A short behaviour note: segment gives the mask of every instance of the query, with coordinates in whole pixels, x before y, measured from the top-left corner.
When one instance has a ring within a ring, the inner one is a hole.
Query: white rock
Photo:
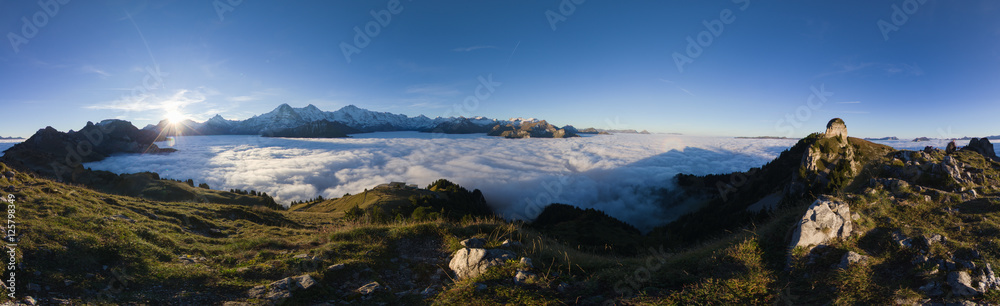
[[[380,285],[378,282],[371,282],[357,289],[357,291],[363,295],[369,295],[375,292],[382,287]]]
[[[497,249],[492,249],[488,250],[479,248],[463,248],[454,253],[449,265],[452,271],[455,272],[459,279],[463,279],[477,276],[485,271],[490,267],[503,264],[506,260],[515,258],[515,254],[509,251]]]
[[[519,270],[514,277],[514,282],[517,284],[523,284],[535,276],[533,273],[527,271]]]
[[[845,238],[851,235],[853,228],[849,206],[837,199],[827,196],[820,196],[809,208],[794,230],[791,243],[790,248],[801,247],[811,248],[811,247],[824,244],[833,239]]]
[[[972,281],[971,277],[968,272],[964,271],[953,271],[948,274],[948,283],[952,289],[952,293],[957,295],[964,296],[972,296],[980,294],[976,289],[972,287]]]
[[[868,263],[869,257],[852,251],[848,251],[850,252],[845,253],[837,267],[841,269],[849,269],[850,265],[859,263],[863,264]]]

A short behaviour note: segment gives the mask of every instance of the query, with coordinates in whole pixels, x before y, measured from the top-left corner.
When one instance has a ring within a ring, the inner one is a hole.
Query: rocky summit
[[[826,130],[823,135],[827,138],[840,138],[846,140],[848,136],[845,122],[840,118],[834,118],[827,123]]]

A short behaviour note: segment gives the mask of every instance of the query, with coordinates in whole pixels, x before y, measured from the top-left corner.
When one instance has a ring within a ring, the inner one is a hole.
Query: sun
[[[180,124],[186,117],[185,115],[179,112],[175,111],[170,111],[166,113],[165,117],[169,124],[174,125]]]

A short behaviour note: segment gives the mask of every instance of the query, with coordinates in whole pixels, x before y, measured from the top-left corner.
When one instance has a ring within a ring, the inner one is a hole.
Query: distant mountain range
[[[259,135],[275,137],[315,137],[324,138],[347,137],[348,134],[389,131],[412,131],[453,134],[486,133],[500,129],[507,131],[519,129],[524,123],[529,123],[532,129],[550,131],[547,133],[509,133],[503,136],[510,138],[537,137],[571,137],[579,133],[588,133],[597,134],[606,131],[589,128],[581,132],[571,126],[556,127],[542,120],[518,118],[503,120],[480,117],[464,118],[466,117],[430,118],[422,115],[411,117],[405,115],[371,111],[350,104],[334,112],[323,111],[311,104],[302,108],[294,108],[286,104],[282,104],[273,111],[244,120],[229,120],[217,115],[204,122],[184,121],[179,124],[173,124],[164,119],[156,125],[149,125],[143,130],[152,130],[163,136],[194,135]],[[632,131],[615,131],[638,133]]]
[[[21,137],[4,137],[0,136],[0,139],[25,139]]]
[[[899,138],[894,136],[888,136],[890,137],[871,138],[864,138],[865,140],[872,141],[894,141],[899,140]]]

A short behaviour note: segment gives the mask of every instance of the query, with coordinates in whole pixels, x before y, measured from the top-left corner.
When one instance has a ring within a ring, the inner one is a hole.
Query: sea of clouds
[[[549,203],[565,203],[584,208],[596,208],[645,230],[671,221],[692,208],[676,205],[665,205],[656,200],[657,189],[673,187],[671,180],[677,173],[704,174],[743,171],[766,163],[794,144],[797,140],[763,140],[667,135],[618,134],[565,139],[506,139],[479,134],[469,135],[451,135],[410,132],[357,134],[352,138],[330,139],[292,139],[251,136],[194,136],[180,137],[157,145],[179,149],[175,153],[159,155],[117,155],[99,162],[89,163],[85,167],[119,173],[153,171],[165,178],[192,179],[197,183],[205,182],[215,189],[250,189],[267,192],[280,203],[313,198],[320,195],[328,199],[356,193],[383,183],[398,181],[426,186],[441,177],[471,189],[481,189],[489,204],[508,218],[532,219]]]
[[[0,152],[2,152],[14,146],[15,145],[24,141],[24,139],[0,139]]]

